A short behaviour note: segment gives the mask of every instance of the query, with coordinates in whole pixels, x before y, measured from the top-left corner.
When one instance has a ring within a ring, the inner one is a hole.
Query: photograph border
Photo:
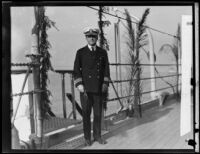
[[[2,152],[5,153],[16,152],[16,153],[20,152],[24,153],[25,152],[30,152],[39,153],[43,152],[47,153],[55,153],[59,152],[63,153],[70,152],[86,152],[88,153],[93,152],[98,153],[109,152],[114,153],[118,152],[129,153],[127,152],[134,153],[136,152],[141,153],[189,153],[194,152],[194,150],[182,149],[155,149],[157,150],[151,149],[134,149],[120,150],[116,149],[110,150],[12,150],[11,147],[11,122],[10,124],[11,118],[10,108],[11,96],[11,7],[42,6],[90,6],[88,5],[96,6],[100,5],[113,6],[154,6],[192,6],[193,30],[193,40],[195,40],[195,12],[194,8],[195,2],[193,1],[186,1],[180,2],[166,1],[162,2],[154,1],[151,2],[147,1],[134,2],[130,1],[100,1],[96,2],[86,1],[45,1],[40,2],[34,1],[28,2],[24,1],[16,2],[12,1],[8,2],[4,1],[2,3],[2,21],[3,19],[2,28],[2,51],[3,49],[2,56],[2,93],[3,97],[2,102]],[[196,77],[195,70],[197,69],[195,63],[195,55],[196,57],[195,50],[196,50],[195,45],[196,41],[193,41],[193,79],[191,79],[191,84],[193,87],[193,102],[197,101],[196,100],[196,94],[195,85]],[[193,114],[195,119],[195,104],[194,102],[193,110]],[[195,139],[195,132],[193,129],[193,139]],[[195,120],[193,120],[193,128],[195,125]]]

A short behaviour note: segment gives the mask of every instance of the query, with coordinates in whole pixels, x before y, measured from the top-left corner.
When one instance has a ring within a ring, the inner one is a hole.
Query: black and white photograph
[[[21,151],[64,152],[72,151],[83,152],[93,151],[98,152],[141,152],[167,152],[199,153],[199,3],[186,1],[173,3],[169,2],[162,3],[157,1],[153,3],[135,2],[119,2],[106,1],[94,2],[81,2],[75,1],[70,3],[61,1],[21,2],[10,2],[2,1],[2,8],[2,97],[2,145],[4,153]]]

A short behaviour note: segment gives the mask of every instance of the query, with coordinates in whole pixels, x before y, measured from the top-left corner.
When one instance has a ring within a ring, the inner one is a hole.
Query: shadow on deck
[[[109,142],[105,145],[101,145],[96,142],[94,142],[92,146],[88,147],[79,147],[79,149],[192,149],[192,146],[189,146],[185,140],[192,137],[192,132],[187,134],[184,136],[180,137],[180,103],[175,100],[177,99],[168,99],[164,105],[160,107],[158,106],[145,111],[142,116],[142,118],[133,118],[125,120],[124,122],[118,123],[119,127],[115,129],[110,128],[111,131],[103,136]]]

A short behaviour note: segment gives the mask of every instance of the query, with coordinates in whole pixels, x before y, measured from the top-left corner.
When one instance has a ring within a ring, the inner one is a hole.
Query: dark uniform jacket
[[[85,88],[86,92],[91,92],[98,93],[102,91],[102,84],[104,83],[108,85],[109,86],[110,73],[109,64],[107,53],[105,50],[97,46],[96,47],[96,51],[90,51],[89,47],[87,46],[85,46],[77,51],[76,56],[74,63],[74,77],[75,85],[76,87],[81,84],[83,84],[84,88]]]

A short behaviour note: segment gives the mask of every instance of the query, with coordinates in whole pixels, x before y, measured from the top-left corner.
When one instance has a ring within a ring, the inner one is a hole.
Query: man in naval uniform
[[[83,128],[85,141],[85,145],[88,146],[92,145],[91,138],[91,121],[90,117],[91,113],[91,109],[93,108],[94,117],[93,124],[93,133],[94,141],[96,141],[100,144],[104,144],[108,143],[101,137],[101,120],[103,100],[103,95],[107,92],[109,84],[110,73],[108,57],[107,52],[103,49],[97,46],[96,43],[98,39],[99,30],[95,28],[87,27],[84,31],[85,36],[88,44],[82,48],[77,51],[76,56],[74,63],[74,79],[75,85],[80,92],[80,97],[82,109],[83,117]]]

